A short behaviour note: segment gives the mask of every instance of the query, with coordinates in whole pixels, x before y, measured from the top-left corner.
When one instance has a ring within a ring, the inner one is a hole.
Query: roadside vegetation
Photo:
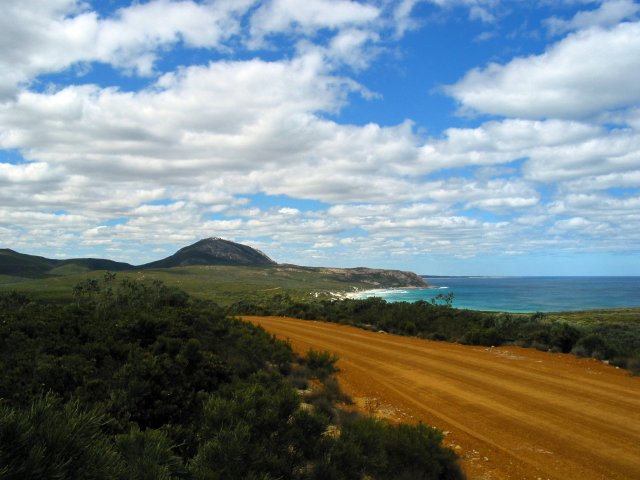
[[[378,298],[333,301],[299,302],[286,295],[278,295],[263,303],[238,302],[228,309],[229,313],[240,315],[274,315],[325,321],[350,325],[371,330],[421,337],[426,339],[487,346],[513,345],[560,353],[571,353],[584,357],[592,357],[628,369],[635,374],[640,374],[640,314],[635,313],[635,322],[627,314],[622,321],[617,321],[609,315],[599,320],[597,316],[589,317],[587,313],[562,315],[491,313],[452,308],[453,297],[441,296],[432,302],[420,301],[412,303],[402,302],[387,302]]]
[[[209,301],[194,299],[179,289],[157,281],[140,281],[107,273],[102,279],[86,279],[74,286],[71,301],[51,303],[16,291],[0,295],[0,479],[221,479],[319,479],[462,479],[454,452],[442,446],[442,433],[425,425],[394,425],[342,409],[347,400],[335,382],[336,357],[328,353],[311,351],[298,359],[289,347],[260,328],[228,317],[228,311]]]

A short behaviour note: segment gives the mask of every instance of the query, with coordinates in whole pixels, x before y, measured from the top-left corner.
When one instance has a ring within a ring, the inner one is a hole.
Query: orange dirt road
[[[593,360],[514,347],[487,348],[436,342],[372,332],[330,323],[271,317],[243,317],[283,339],[289,339],[296,352],[304,353],[310,348],[334,352],[339,355],[340,381],[344,391],[363,409],[397,420],[410,422],[423,421],[446,432],[445,442],[460,455],[464,469],[470,479],[572,479],[587,480],[640,479],[640,378],[631,378],[627,372]]]

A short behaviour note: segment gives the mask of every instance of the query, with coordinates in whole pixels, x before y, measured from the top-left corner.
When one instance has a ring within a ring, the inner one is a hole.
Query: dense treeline
[[[312,352],[297,360],[289,347],[257,327],[228,318],[225,312],[214,304],[195,301],[182,292],[158,282],[119,281],[110,273],[102,280],[88,280],[76,286],[73,305],[42,304],[17,293],[0,296],[0,476],[4,479],[357,479],[462,479],[453,452],[442,447],[442,433],[427,426],[395,426],[370,418],[340,412],[335,404],[342,396],[332,376],[336,359],[325,352]],[[296,391],[312,384],[322,386],[303,397]]]
[[[640,375],[640,323],[619,324],[608,322],[581,325],[549,320],[541,312],[527,316],[504,313],[490,313],[452,308],[452,296],[441,296],[433,302],[387,302],[379,298],[370,298],[362,300],[327,300],[305,303],[295,302],[286,295],[273,296],[270,301],[259,305],[243,302],[232,305],[229,310],[230,314],[265,315],[279,315],[305,319],[312,319],[352,325],[372,330],[466,344],[487,346],[516,345],[595,358],[608,361]]]

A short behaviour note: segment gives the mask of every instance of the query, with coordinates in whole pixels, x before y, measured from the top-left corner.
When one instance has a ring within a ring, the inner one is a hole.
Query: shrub
[[[636,375],[640,375],[640,357],[634,357],[627,360],[627,366],[628,370],[630,370],[632,374]]]
[[[463,339],[463,343],[474,345],[490,346],[501,345],[504,339],[498,331],[493,327],[484,330],[480,329],[475,329],[471,331],[464,335]]]
[[[312,371],[315,376],[321,380],[325,379],[328,376],[338,371],[338,369],[335,364],[338,360],[338,356],[326,351],[316,351],[312,349],[306,353],[303,359],[304,362],[308,368]]]
[[[580,331],[576,328],[565,323],[560,323],[555,325],[551,328],[549,341],[552,346],[558,348],[561,352],[566,353],[570,352],[580,337]]]
[[[612,350],[602,336],[598,334],[590,334],[579,339],[572,350],[573,353],[579,356],[588,356],[599,359],[611,358]]]
[[[2,461],[0,468],[0,477],[4,480],[44,480],[51,479],[86,480],[113,479],[122,473],[122,462],[107,437],[102,433],[101,428],[105,421],[104,417],[94,411],[82,411],[77,402],[63,404],[51,394],[36,400],[28,410],[13,409],[0,403],[0,457]]]
[[[344,425],[339,437],[327,439],[325,445],[326,451],[314,478],[319,479],[345,480],[349,479],[374,478],[380,480],[455,480],[464,478],[456,462],[456,454],[442,446],[442,433],[423,424],[413,425],[393,425],[387,422],[369,417],[361,417]]]
[[[134,426],[129,433],[116,436],[116,446],[126,464],[127,478],[131,480],[172,480],[184,476],[186,471],[180,458],[173,454],[169,439],[163,432],[156,430],[147,430],[143,432],[138,428]]]

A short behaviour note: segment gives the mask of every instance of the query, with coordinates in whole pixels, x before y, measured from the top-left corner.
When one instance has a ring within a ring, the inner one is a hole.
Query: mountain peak
[[[179,266],[210,265],[272,265],[276,263],[263,253],[251,247],[217,237],[212,237],[200,240],[191,245],[182,248],[172,255],[164,259],[141,266],[147,268],[169,268]]]

